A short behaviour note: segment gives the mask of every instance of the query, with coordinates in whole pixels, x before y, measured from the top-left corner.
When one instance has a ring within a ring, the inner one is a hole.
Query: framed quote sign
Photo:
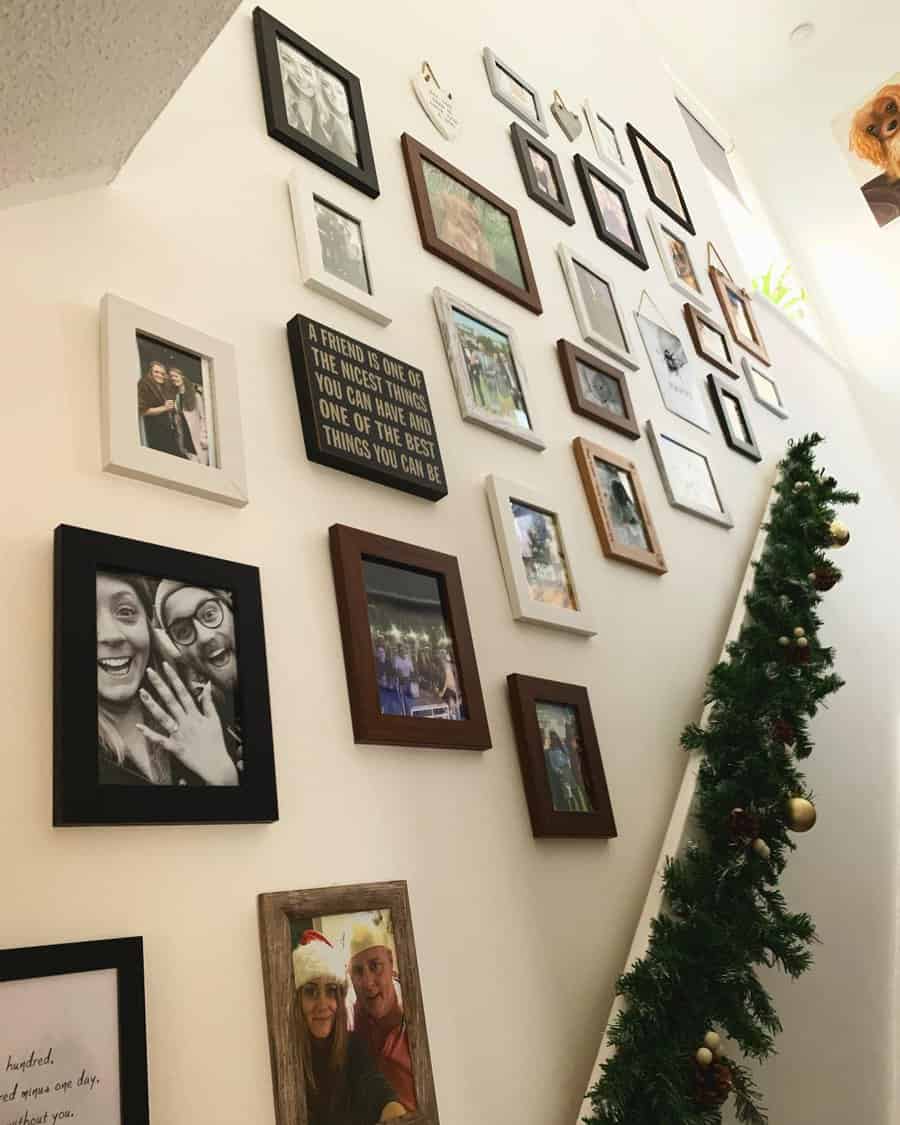
[[[434,501],[444,498],[448,491],[425,380],[421,370],[320,323],[298,314],[286,325],[307,457],[312,461]]]

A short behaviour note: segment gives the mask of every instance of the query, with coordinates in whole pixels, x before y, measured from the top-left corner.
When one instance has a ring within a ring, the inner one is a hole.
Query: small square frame
[[[638,439],[640,434],[625,374],[590,352],[575,345],[564,339],[558,339],[557,344],[557,354],[571,408],[576,413],[589,418],[632,439]],[[584,394],[578,371],[578,363],[597,370],[617,383],[625,411],[623,416],[594,404]]]
[[[730,448],[758,463],[762,458],[743,398],[733,384],[729,384],[713,373],[708,374],[708,383],[715,410],[726,442]],[[742,421],[750,438],[749,442],[736,432],[724,403],[726,397],[734,400],[740,412]]]
[[[579,153],[574,156],[575,168],[596,235],[601,240],[640,269],[647,270],[649,267],[624,186],[613,179]],[[618,198],[622,205],[633,246],[622,240],[607,227],[593,187],[592,177],[596,177],[602,184]]]
[[[433,290],[434,305],[456,392],[460,413],[463,419],[480,425],[537,450],[545,450],[546,444],[537,431],[533,406],[524,365],[524,358],[513,327],[439,288]],[[453,314],[455,309],[506,336],[509,341],[517,378],[531,426],[529,431],[498,417],[477,402],[473,393],[466,363]]]
[[[665,221],[660,220],[653,209],[648,209],[647,221],[669,284],[678,292],[708,313],[712,308],[701,292],[696,291],[688,284],[679,278],[667,249],[665,239]],[[697,279],[697,284],[701,285],[701,275],[696,269],[688,240],[681,231],[670,231],[671,236],[677,239],[684,247],[693,276]]]
[[[601,115],[595,112],[589,99],[583,102],[583,110],[594,145],[596,157],[602,167],[611,175],[628,185],[634,183],[634,177],[624,162],[624,158],[617,133],[613,125]],[[603,150],[599,128],[604,126],[612,133],[619,156],[619,161],[610,159]]]
[[[707,455],[669,434],[657,433],[652,421],[648,420],[646,424],[646,430],[657,465],[670,505],[675,508],[727,528],[734,527],[734,522],[728,509],[722,500],[720,489],[716,481]],[[691,503],[677,496],[671,482],[663,448],[663,441],[678,445],[705,462],[711,483],[719,504],[719,508],[711,508],[705,505]]]
[[[739,379],[739,373],[735,365],[735,354],[726,330],[716,321],[691,302],[686,302],[683,308],[685,318],[696,353],[700,358],[714,366],[733,379]],[[706,351],[703,343],[701,329],[704,327],[721,337],[727,360],[724,361],[714,353]]]
[[[549,137],[549,132],[545,111],[538,91],[507,64],[498,58],[491,48],[483,47],[482,56],[490,88],[494,97],[523,120],[542,137]],[[519,103],[508,97],[501,89],[497,73],[498,69],[527,91],[533,99],[537,116],[528,114]]]
[[[489,475],[485,481],[490,513],[510,604],[514,620],[566,630],[587,637],[595,635],[597,630],[595,619],[583,601],[583,587],[578,583],[561,515],[557,508],[532,487]],[[513,500],[551,515],[555,520],[570,585],[578,608],[570,609],[541,603],[531,598],[514,519],[510,505]]]
[[[692,235],[696,233],[673,163],[657,146],[631,124],[627,122],[626,131],[647,191],[651,201]],[[650,176],[642,145],[652,151],[667,167],[681,205],[682,214],[675,210],[657,195]]]
[[[713,287],[732,336],[739,345],[768,367],[771,363],[753,308],[753,299],[751,294],[714,266],[710,265],[709,274]],[[749,337],[741,331],[730,300],[731,294],[742,304],[752,335]]]
[[[574,225],[575,219],[567,189],[558,157],[549,147],[538,141],[536,137],[514,121],[510,126],[510,134],[515,154],[527,195],[568,225]],[[555,199],[540,187],[528,152],[529,148],[533,149],[546,159],[551,168],[561,199]]]
[[[455,557],[337,523],[329,527],[329,539],[354,738],[357,743],[418,747],[481,750],[490,749],[491,741],[458,561]],[[469,717],[459,721],[381,714],[371,640],[363,566],[364,557],[436,576],[442,585],[449,628],[452,635],[461,689]]]
[[[579,436],[573,439],[573,450],[604,555],[649,570],[658,575],[664,574],[668,570],[635,462]],[[593,466],[594,458],[602,460],[629,474],[634,495],[651,550],[619,544],[615,539],[604,499],[597,482]]]
[[[556,249],[580,330],[585,340],[627,368],[635,371],[640,365],[635,358],[626,322],[621,313],[615,292],[614,279],[596,267],[585,256],[560,243]],[[626,346],[625,351],[614,341],[600,335],[593,327],[581,293],[575,268],[576,263],[608,286],[614,309]]]
[[[755,400],[762,406],[781,419],[789,418],[789,413],[784,406],[780,390],[773,376],[768,372],[763,372],[756,369],[749,357],[743,356],[741,360],[741,365]],[[759,392],[758,379],[770,383],[778,400],[778,404],[773,403]]]

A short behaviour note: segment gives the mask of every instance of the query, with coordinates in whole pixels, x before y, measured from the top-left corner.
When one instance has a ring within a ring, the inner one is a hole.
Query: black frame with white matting
[[[685,302],[683,309],[685,320],[690,333],[696,354],[701,358],[719,369],[733,379],[739,379],[740,375],[735,364],[735,354],[726,331],[721,325],[691,302]],[[721,339],[726,360],[705,348],[701,332],[704,327]]]
[[[572,410],[632,439],[638,439],[640,435],[625,373],[609,364],[596,355],[562,338],[557,341],[557,355]],[[624,413],[619,414],[590,400],[585,392],[578,366],[584,366],[615,382],[621,399]]]
[[[515,154],[527,195],[533,200],[548,210],[568,225],[575,224],[575,218],[558,157],[549,147],[541,142],[530,132],[517,123],[513,121],[510,125],[510,134]],[[555,199],[540,187],[528,150],[530,147],[548,162],[561,199]]]
[[[656,145],[630,123],[626,123],[626,131],[647,191],[652,202],[693,235],[696,233],[683,192],[672,162]],[[659,197],[653,184],[642,145],[644,146],[666,165],[681,206],[681,214]]]
[[[357,76],[261,8],[256,6],[253,13],[254,30],[267,128],[270,136],[372,198],[379,196],[379,187],[360,80]],[[279,38],[304,55],[316,65],[339,79],[345,87],[356,141],[359,163],[355,164],[334,153],[326,146],[290,124],[285,103],[278,52]]]
[[[713,373],[708,373],[708,384],[714,407],[726,442],[730,448],[756,462],[762,461],[762,457],[749,418],[743,398],[734,386]],[[740,414],[741,422],[749,441],[736,430],[728,411],[726,400],[732,400]]]
[[[631,209],[625,188],[579,153],[574,156],[574,162],[578,178],[597,237],[641,269],[646,271],[649,267]],[[592,182],[593,178],[597,180],[619,200],[622,206],[631,240],[631,244],[621,239],[609,229],[605,221]]]
[[[149,1110],[143,946],[142,937],[123,938],[6,949],[0,950],[0,983],[32,980],[115,969],[118,1025],[119,1087],[120,1114],[123,1125],[149,1125]],[[0,1000],[0,1024],[8,1029],[14,1022],[5,1015]],[[36,1112],[28,1121],[44,1121],[43,1112]],[[22,1046],[33,1049],[34,1043]]]
[[[310,461],[433,501],[442,499],[448,491],[438,440],[423,373],[407,363],[299,313],[286,325],[299,411],[307,456]]]
[[[252,566],[63,524],[54,533],[54,755],[53,826],[94,825],[271,822],[279,819],[259,570]],[[240,675],[236,696],[244,755],[238,785],[205,785],[101,784],[98,753],[96,584],[98,569],[158,579],[175,578],[203,589],[231,591]]]

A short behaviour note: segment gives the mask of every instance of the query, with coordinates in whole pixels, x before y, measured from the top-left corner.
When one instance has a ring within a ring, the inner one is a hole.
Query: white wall
[[[633,310],[646,283],[673,323],[681,315],[646,236],[652,271],[644,275],[595,239],[570,164],[565,171],[579,222],[571,231],[525,196],[506,131],[511,115],[489,95],[479,52],[488,43],[549,95],[557,84],[571,101],[587,96],[621,127],[630,118],[673,155],[703,242],[728,243],[663,76],[630,16],[584,3],[564,20],[523,21],[518,4],[461,1],[451,22],[408,0],[341,10],[273,3],[270,10],[356,72],[363,83],[383,194],[371,203],[266,137],[248,4],[239,11],[138,148],[114,187],[0,213],[0,302],[6,390],[0,439],[8,643],[0,659],[7,731],[0,745],[5,783],[0,790],[0,945],[11,946],[141,933],[146,943],[152,1107],[155,1123],[273,1121],[254,901],[260,891],[405,877],[410,890],[439,1106],[445,1123],[514,1119],[521,1125],[574,1121],[683,766],[677,735],[698,714],[704,677],[719,649],[779,453],[788,436],[818,427],[831,438],[824,458],[841,481],[866,493],[844,561],[849,576],[828,599],[826,632],[851,683],[817,725],[821,747],[809,770],[819,795],[820,825],[802,844],[788,879],[792,904],[818,915],[824,940],[816,975],[782,994],[783,1058],[765,1077],[773,1120],[886,1121],[894,858],[897,620],[892,593],[898,543],[883,480],[842,375],[772,315],[762,321],[793,418],[787,424],[751,406],[765,462],[757,467],[664,411],[646,362],[629,380],[638,415],[708,450],[737,525],[730,533],[668,508],[646,439],[633,444],[570,413],[554,353],[557,337],[579,338],[554,251],[560,238],[583,248],[615,276],[625,308]],[[254,563],[261,568],[281,813],[275,826],[51,829],[51,536],[60,521]],[[337,520],[459,555],[495,747],[484,754],[360,747],[353,745],[325,534]],[[107,290],[233,341],[237,351],[251,504],[240,512],[99,472],[98,302]],[[425,370],[451,488],[437,506],[309,463],[303,449],[283,326],[302,310]],[[511,670],[588,684],[620,834],[614,842],[532,840],[506,705],[505,677]],[[539,319],[421,250],[398,142],[406,129],[519,207],[545,309]],[[562,512],[603,627],[592,642],[511,622],[482,484],[489,472],[543,487]],[[461,422],[429,297],[436,283],[508,321],[519,333],[549,448],[542,455]],[[299,286],[286,183],[293,171],[363,214],[378,274],[397,316],[384,331]],[[660,579],[602,557],[569,445],[580,434],[636,457],[671,570]],[[442,143],[415,103],[408,81],[424,55],[458,96],[467,122],[457,144]],[[640,183],[629,192],[644,235],[647,199]],[[553,148],[569,150],[554,124]]]

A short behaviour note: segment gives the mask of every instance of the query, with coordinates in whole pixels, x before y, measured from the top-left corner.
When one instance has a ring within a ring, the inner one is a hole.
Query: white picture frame
[[[107,292],[101,301],[101,422],[102,470],[167,487],[234,506],[246,506],[248,498],[235,355],[231,344]],[[216,464],[204,464],[151,447],[141,438],[145,430],[138,411],[138,383],[142,375],[138,338],[161,348],[169,347],[198,361],[203,374],[203,407],[209,455],[215,457]]]
[[[769,372],[765,371],[751,359],[746,356],[741,356],[741,365],[754,398],[759,404],[783,420],[790,416],[784,405],[780,390],[774,378]],[[762,381],[762,386],[770,386],[777,402],[772,401],[761,388],[759,381]]]
[[[329,183],[326,190],[317,190],[314,181],[298,173],[288,180],[299,269],[304,284],[315,291],[331,298],[382,326],[391,323],[392,317],[385,309],[374,281],[372,258],[359,208],[359,194],[344,193]],[[349,223],[356,224],[362,257],[362,270],[368,291],[327,268],[316,203]]]
[[[590,99],[585,99],[582,108],[594,146],[597,161],[602,168],[625,185],[631,185],[634,181],[634,176],[625,164],[623,152],[615,127],[605,118],[593,109]],[[610,156],[608,149],[608,136],[601,131],[605,127],[611,134],[619,159]]]
[[[514,329],[497,318],[437,287],[433,291],[434,306],[462,418],[537,450],[545,450],[546,444],[537,431],[533,401],[529,391],[523,356]],[[488,333],[498,334],[506,338],[514,370],[512,374],[518,383],[528,427],[517,424],[514,419],[507,420],[478,400],[472,384],[472,379],[461,336],[456,312],[486,328]]]
[[[651,420],[647,420],[645,427],[669,503],[673,507],[723,527],[733,528],[734,522],[729,510],[723,499],[707,455],[670,434],[658,433]],[[701,478],[695,482],[698,487],[693,487],[685,469]],[[706,503],[699,493],[710,492],[715,503]]]
[[[547,138],[549,134],[545,110],[537,89],[529,83],[507,64],[498,58],[494,51],[484,46],[482,53],[483,60],[490,88],[493,96],[525,122],[541,136]],[[522,102],[506,90],[507,78],[522,88],[532,99],[535,113],[529,113]]]
[[[558,255],[580,331],[585,340],[629,369],[636,370],[639,366],[630,337],[626,320],[622,315],[615,293],[615,285],[612,277],[596,266],[582,254],[560,243],[557,248]],[[589,274],[602,283],[609,292],[612,310],[619,327],[624,348],[614,335],[606,334],[594,321],[582,292],[579,271]]]
[[[662,400],[667,410],[707,433],[712,432],[706,400],[702,392],[693,350],[686,347],[680,337],[667,326],[635,310],[634,316],[638,334],[642,341]],[[642,319],[647,325],[647,331],[643,330],[641,325]],[[653,328],[652,339],[647,338]]]
[[[691,251],[689,238],[684,229],[667,218],[660,219],[654,208],[647,211],[647,221],[668,282],[676,291],[706,312],[712,312],[712,306],[705,296],[702,289],[701,273],[697,271]],[[690,271],[700,288],[696,289],[679,276],[667,244],[667,237],[676,240],[684,249]]]
[[[487,498],[511,609],[514,620],[570,631],[583,636],[594,636],[597,630],[593,615],[585,605],[582,588],[578,583],[561,516],[555,505],[530,486],[490,475],[485,480]],[[534,582],[530,583],[522,553],[520,532],[512,507],[513,503],[553,518],[561,559],[565,566],[569,592],[578,608],[572,608],[537,599],[533,594]]]

